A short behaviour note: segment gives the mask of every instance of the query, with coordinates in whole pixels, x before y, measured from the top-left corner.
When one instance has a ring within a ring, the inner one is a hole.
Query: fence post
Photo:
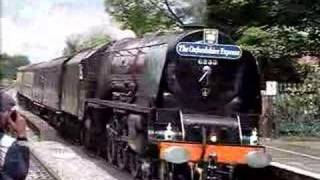
[[[259,130],[260,136],[270,138],[272,135],[273,129],[273,125],[274,123],[272,117],[271,117],[273,109],[273,97],[277,94],[279,87],[278,88],[278,83],[275,81],[267,81],[266,84],[266,90],[261,92],[262,94],[262,112],[259,123]]]
[[[273,100],[271,99],[274,97],[270,96],[264,95],[262,97],[262,112],[259,123],[259,131],[260,136],[270,138],[272,135],[273,129],[273,125],[274,123],[272,118],[271,117]]]

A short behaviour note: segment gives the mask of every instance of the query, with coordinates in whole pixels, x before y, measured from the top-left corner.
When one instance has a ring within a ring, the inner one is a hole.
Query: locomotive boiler
[[[19,84],[18,97],[20,103],[38,114],[46,117],[51,124],[57,127],[64,136],[79,140],[84,146],[103,155],[109,163],[115,164],[122,169],[128,169],[133,176],[148,179],[233,179],[237,173],[240,166],[248,166],[256,168],[262,168],[268,165],[270,158],[265,152],[265,148],[259,145],[257,132],[259,115],[261,110],[260,79],[257,62],[250,52],[241,49],[225,34],[214,29],[199,29],[180,32],[167,35],[145,37],[138,39],[125,39],[113,42],[97,47],[84,50],[73,55],[62,57],[48,62],[21,67],[17,75]]]

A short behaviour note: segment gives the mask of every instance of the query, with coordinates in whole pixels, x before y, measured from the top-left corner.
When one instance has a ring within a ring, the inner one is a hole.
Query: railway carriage
[[[239,167],[245,165],[258,168],[267,166],[270,160],[263,146],[258,145],[258,137],[257,132],[259,115],[261,110],[260,79],[257,63],[254,57],[249,52],[242,50],[226,35],[216,30],[210,29],[200,29],[159,36],[151,36],[139,39],[125,39],[90,49],[84,50],[69,57],[64,57],[48,62],[21,68],[19,72],[21,81],[18,93],[19,98],[32,104],[34,109],[41,106],[41,114],[52,114],[54,123],[65,136],[79,139],[84,146],[102,153],[110,163],[116,164],[123,169],[127,169],[135,176],[144,179],[233,179],[239,171]],[[23,88],[32,82],[34,88],[27,90]],[[40,101],[36,94],[40,94]]]
[[[19,81],[18,98],[20,102],[27,103],[28,107],[32,108],[32,104],[36,104],[32,109],[38,114],[50,116],[51,119],[60,111],[60,107],[61,85],[61,80],[64,62],[69,59],[66,57],[62,57],[50,61],[26,66],[19,68],[18,76],[21,76],[21,80]]]
[[[28,71],[27,69],[31,67],[31,65],[28,66],[20,67],[18,70],[17,76],[18,92],[23,94],[24,95],[19,97],[25,97],[27,99],[32,99],[32,90],[34,75],[33,73]]]

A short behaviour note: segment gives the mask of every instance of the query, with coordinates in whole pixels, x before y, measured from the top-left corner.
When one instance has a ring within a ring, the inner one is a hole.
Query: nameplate
[[[177,44],[176,49],[177,53],[181,56],[191,57],[210,58],[226,59],[235,60],[241,58],[242,52],[239,46],[233,45],[213,44],[202,43],[188,42],[181,42]]]

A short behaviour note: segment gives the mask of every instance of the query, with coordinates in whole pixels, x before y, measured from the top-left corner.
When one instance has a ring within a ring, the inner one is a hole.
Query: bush
[[[302,84],[296,85],[291,85],[284,88],[282,92],[280,92],[278,96],[274,97],[273,111],[272,116],[277,128],[279,135],[312,136],[316,136],[320,137],[320,72],[318,64],[312,68],[313,70],[308,73]]]

